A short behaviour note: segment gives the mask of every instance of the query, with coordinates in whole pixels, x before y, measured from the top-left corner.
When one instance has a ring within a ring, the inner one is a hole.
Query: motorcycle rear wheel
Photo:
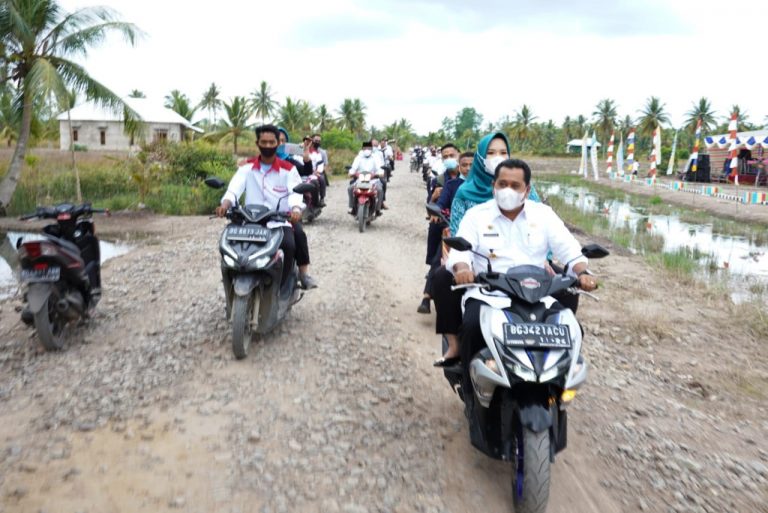
[[[364,233],[366,227],[368,214],[368,209],[369,207],[367,203],[364,205],[359,205],[357,210],[358,218],[358,227],[360,233]]]
[[[232,348],[236,359],[242,359],[247,356],[252,334],[251,322],[253,309],[253,302],[250,296],[236,296],[233,301],[232,310]]]
[[[513,464],[512,489],[515,513],[544,513],[547,507],[550,483],[550,439],[548,430],[537,433],[527,428],[522,428],[519,437],[523,440],[518,440],[518,453]]]
[[[45,301],[40,310],[34,314],[34,324],[39,338],[44,348],[48,351],[60,350],[64,344],[64,327],[65,323],[56,310],[55,304],[50,296]]]

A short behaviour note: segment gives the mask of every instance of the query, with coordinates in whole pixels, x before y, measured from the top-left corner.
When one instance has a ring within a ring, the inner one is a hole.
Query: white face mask
[[[500,189],[494,189],[494,196],[498,206],[501,210],[508,211],[512,211],[524,204],[525,196],[524,192],[519,192],[507,187]]]
[[[362,151],[364,157],[370,157],[372,153],[372,150],[370,149],[366,149]]]
[[[488,174],[493,175],[495,174],[495,170],[498,165],[506,159],[502,156],[493,156],[493,157],[485,159],[485,169]]]

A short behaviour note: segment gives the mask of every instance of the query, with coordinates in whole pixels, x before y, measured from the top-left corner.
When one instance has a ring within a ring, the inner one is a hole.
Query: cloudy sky
[[[117,9],[123,20],[135,23],[146,35],[131,49],[119,37],[112,38],[89,55],[86,68],[97,78],[122,95],[136,88],[159,102],[172,89],[179,89],[197,102],[212,81],[219,85],[224,99],[253,92],[261,80],[268,81],[280,101],[286,96],[308,100],[315,105],[326,103],[333,112],[345,97],[360,97],[367,106],[368,121],[378,127],[405,116],[420,133],[438,129],[442,119],[469,105],[479,110],[487,121],[495,121],[528,103],[539,120],[561,122],[565,116],[591,115],[598,100],[608,97],[618,101],[620,115],[636,115],[650,95],[660,96],[677,127],[695,99],[709,97],[719,115],[726,116],[732,104],[739,104],[753,122],[762,122],[768,114],[765,62],[768,4],[765,0],[713,1],[546,0],[394,0],[366,3],[347,0],[293,1],[220,0],[216,2],[192,2],[185,0],[102,0],[101,4]],[[94,5],[90,0],[60,0],[67,10]]]

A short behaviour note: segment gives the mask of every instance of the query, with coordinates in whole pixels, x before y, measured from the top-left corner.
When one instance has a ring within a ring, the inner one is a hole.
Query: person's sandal
[[[461,360],[460,357],[451,357],[449,358],[441,358],[433,362],[434,367],[446,368],[455,366],[459,364]]]
[[[430,299],[428,298],[423,298],[423,299],[417,309],[417,313],[422,314],[430,314],[431,312],[430,303]]]

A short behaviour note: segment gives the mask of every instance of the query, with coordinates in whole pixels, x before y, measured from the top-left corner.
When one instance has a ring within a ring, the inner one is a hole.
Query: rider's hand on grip
[[[455,269],[454,278],[455,283],[458,285],[474,283],[475,279],[475,276],[471,269],[465,264],[456,264],[461,266],[457,269]]]
[[[596,290],[598,288],[598,284],[596,278],[589,274],[583,274],[578,278],[579,286],[582,290],[589,292]]]

